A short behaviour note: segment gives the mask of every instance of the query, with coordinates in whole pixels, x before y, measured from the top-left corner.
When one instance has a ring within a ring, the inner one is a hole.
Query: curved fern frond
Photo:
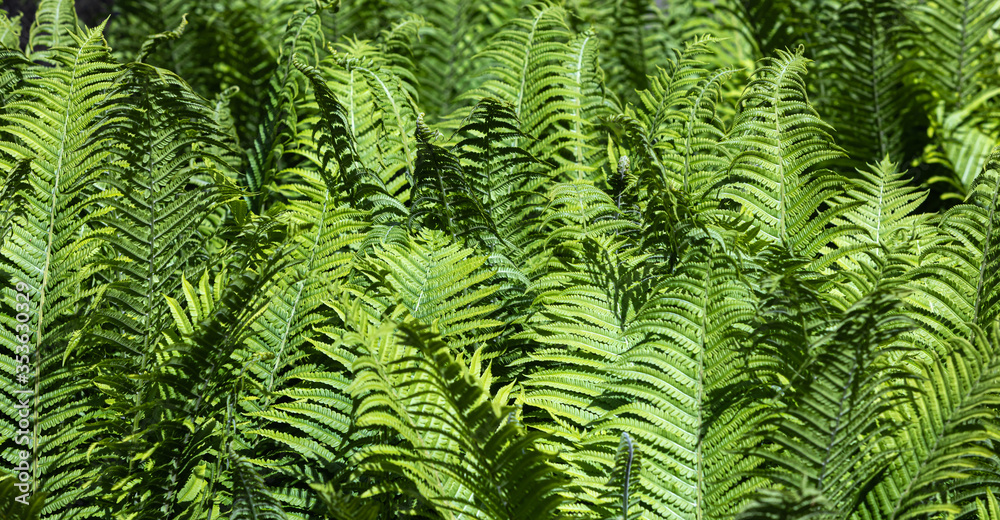
[[[20,48],[21,21],[22,15],[20,14],[10,19],[5,12],[0,12],[0,46],[9,50],[16,50]]]
[[[704,192],[714,175],[725,168],[729,162],[725,151],[720,145],[724,138],[723,124],[716,111],[722,85],[733,73],[733,69],[708,70],[699,57],[711,53],[710,46],[718,40],[708,37],[702,37],[686,44],[683,51],[675,51],[675,60],[667,61],[667,69],[660,69],[659,74],[649,77],[649,89],[637,93],[644,109],[642,115],[652,145],[671,178],[654,180],[660,190],[670,187],[678,187],[691,194]]]
[[[857,169],[858,177],[854,183],[855,189],[851,196],[834,198],[844,203],[859,200],[863,202],[833,221],[834,226],[854,226],[863,232],[839,237],[835,241],[837,251],[828,253],[819,266],[835,261],[841,268],[838,273],[850,283],[838,285],[837,290],[849,300],[848,306],[880,285],[898,282],[908,276],[917,264],[922,248],[930,244],[930,237],[935,236],[931,215],[915,213],[927,197],[927,192],[922,193],[911,186],[902,172],[897,171],[897,166],[886,157],[877,164],[869,164],[866,169]]]
[[[296,67],[305,74],[313,87],[317,102],[321,111],[322,134],[321,139],[322,175],[330,193],[348,193],[348,200],[357,207],[373,210],[373,220],[377,223],[394,223],[403,221],[407,214],[406,207],[388,193],[386,186],[376,173],[366,168],[358,154],[348,113],[334,92],[327,84],[318,70],[297,60],[293,60]],[[337,167],[334,172],[331,163],[335,163]]]
[[[609,394],[622,396],[624,403],[613,409],[599,422],[600,428],[629,432],[636,441],[636,449],[643,454],[643,469],[635,483],[643,492],[640,502],[646,512],[666,518],[716,518],[734,514],[748,498],[747,487],[760,484],[755,478],[746,479],[745,475],[756,463],[739,454],[743,438],[753,426],[755,410],[748,391],[748,374],[739,370],[743,363],[738,353],[753,315],[753,298],[740,273],[740,266],[713,242],[700,243],[687,252],[679,272],[663,278],[652,291],[653,295],[638,311],[631,329],[646,338],[627,352],[610,369],[613,379],[606,384]]]
[[[492,63],[485,73],[487,78],[482,87],[468,96],[493,97],[509,103],[514,115],[522,122],[522,130],[535,139],[522,143],[513,141],[543,162],[553,162],[557,167],[547,175],[553,178],[567,180],[580,177],[589,165],[582,162],[584,151],[596,137],[582,127],[592,114],[584,114],[587,105],[594,107],[595,101],[588,100],[585,92],[597,90],[594,59],[593,34],[574,39],[565,20],[568,14],[556,5],[529,6],[530,17],[513,20],[494,37],[490,45],[479,57]],[[563,157],[570,149],[578,160],[569,162]]]
[[[532,225],[537,217],[532,202],[539,199],[534,189],[544,181],[543,177],[534,175],[530,167],[536,163],[535,158],[517,144],[526,137],[519,129],[518,121],[512,106],[492,98],[485,98],[475,105],[472,113],[459,131],[460,140],[455,148],[460,159],[471,194],[484,209],[487,221],[478,224],[486,229],[479,233],[479,241],[490,250],[500,250],[513,261],[520,255],[520,249],[530,238],[535,230]]]
[[[392,66],[390,62],[392,55],[365,41],[356,41],[349,44],[341,44],[334,50],[335,54],[331,60],[322,64],[324,75],[330,79],[329,84],[344,105],[361,160],[370,165],[378,164],[377,172],[387,191],[403,204],[407,201],[413,181],[416,146],[412,138],[417,117],[414,101],[404,80],[402,69]]]
[[[321,13],[324,6],[322,2],[315,2],[296,11],[289,19],[283,35],[278,63],[265,90],[267,101],[263,106],[263,116],[258,124],[247,156],[248,162],[245,178],[247,187],[251,192],[258,193],[251,209],[258,211],[263,208],[276,173],[277,164],[281,157],[285,146],[291,138],[290,131],[296,127],[296,114],[294,102],[298,89],[293,61],[296,53],[315,48],[317,39],[321,36]]]
[[[969,338],[969,325],[973,324],[985,327],[1000,315],[1000,301],[998,263],[1000,256],[1000,146],[993,151],[966,203],[953,207],[942,216],[938,236],[928,236],[928,243],[921,253],[920,265],[912,274],[914,281],[910,284],[918,291],[910,297],[914,305],[913,314],[923,325],[922,339],[932,351],[945,352],[948,338],[956,336]]]

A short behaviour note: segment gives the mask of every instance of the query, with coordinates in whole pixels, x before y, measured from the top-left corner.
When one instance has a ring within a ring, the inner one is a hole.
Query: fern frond
[[[286,516],[269,491],[264,481],[252,465],[231,450],[228,455],[228,462],[232,471],[233,491],[232,508],[229,517],[234,520],[285,520]]]
[[[269,198],[268,192],[275,177],[277,164],[287,143],[292,137],[291,132],[296,126],[296,114],[294,100],[299,89],[295,82],[293,59],[298,52],[304,52],[316,45],[316,41],[321,35],[321,14],[324,4],[316,2],[297,10],[288,20],[284,33],[276,68],[270,78],[265,91],[267,97],[263,107],[263,116],[257,126],[247,155],[248,166],[245,176],[247,188],[257,194],[252,210],[258,211],[265,206],[264,202]]]
[[[358,154],[348,113],[335,94],[327,84],[318,70],[297,60],[293,60],[294,64],[309,80],[313,87],[317,102],[322,112],[321,122],[322,133],[321,150],[323,179],[331,193],[347,193],[349,202],[363,209],[373,210],[373,220],[377,223],[391,223],[404,221],[407,212],[405,206],[389,194],[384,183],[376,173],[366,168]],[[332,170],[332,162],[337,166],[336,172]]]
[[[442,338],[455,350],[480,345],[497,334],[493,331],[500,323],[488,317],[498,309],[496,305],[486,303],[499,288],[487,283],[496,273],[484,267],[487,257],[472,256],[472,251],[446,239],[442,234],[428,231],[411,240],[407,248],[391,243],[381,250],[376,249],[369,268],[362,267],[361,272],[373,282],[372,292],[378,295],[382,286],[405,307],[414,320],[427,324],[435,324]],[[386,308],[393,308],[396,304],[390,300],[385,303]]]
[[[20,47],[21,21],[22,15],[20,14],[12,18],[8,17],[7,12],[0,12],[0,46],[9,50],[18,50]]]
[[[45,59],[48,50],[57,47],[69,47],[77,44],[75,36],[81,35],[74,0],[42,0],[39,4],[35,16],[35,20],[31,28],[28,43],[29,56],[34,60]]]
[[[901,92],[905,75],[900,46],[903,28],[899,3],[882,0],[858,0],[843,4],[837,17],[837,25],[833,32],[836,42],[834,47],[820,58],[820,63],[827,63],[826,73],[831,92],[827,93],[819,104],[819,110],[824,113],[837,132],[838,139],[853,162],[859,165],[884,157],[896,162],[902,161],[907,138],[905,116],[907,96]]]
[[[419,493],[419,497],[445,518],[489,518],[494,519],[555,518],[560,504],[566,500],[559,473],[552,464],[554,457],[538,449],[538,433],[522,434],[516,424],[506,421],[506,407],[491,401],[483,380],[454,358],[446,344],[428,328],[406,323],[398,326],[399,337],[386,344],[365,343],[367,352],[354,363],[357,376],[353,389],[360,400],[357,409],[359,426],[382,429],[399,434],[403,442],[395,445],[375,444],[362,448],[356,458],[360,470],[401,477]]]
[[[720,183],[723,196],[739,202],[752,216],[767,236],[793,251],[810,256],[834,237],[850,232],[850,228],[843,227],[832,229],[826,226],[839,214],[850,209],[849,203],[822,210],[823,203],[844,189],[845,179],[817,167],[842,155],[827,132],[828,126],[819,119],[807,99],[804,81],[807,60],[800,49],[794,53],[778,51],[778,58],[765,60],[741,99],[736,123],[728,138],[735,153],[727,174]]]
[[[766,473],[773,482],[786,488],[794,488],[803,478],[829,501],[837,518],[848,518],[856,506],[882,479],[896,451],[886,448],[887,440],[897,428],[897,411],[916,390],[915,377],[905,366],[892,361],[902,349],[895,342],[911,324],[898,310],[902,302],[898,290],[882,290],[868,295],[846,311],[833,330],[809,345],[801,363],[791,365],[799,370],[796,379],[789,381],[777,398],[774,407],[760,422],[758,435],[780,449],[761,449],[755,453],[774,464]]]
[[[514,19],[494,37],[490,45],[479,57],[492,63],[485,73],[487,78],[482,87],[468,96],[491,97],[510,103],[513,113],[522,123],[521,129],[534,139],[515,143],[543,162],[553,162],[557,167],[547,174],[554,179],[567,180],[581,177],[589,165],[582,162],[584,151],[596,136],[582,127],[596,114],[585,114],[587,106],[594,107],[598,103],[587,99],[587,91],[599,90],[594,63],[593,34],[574,39],[565,20],[568,14],[556,5],[543,5],[539,7],[529,6],[530,17]],[[568,162],[563,156],[571,151],[578,160]]]
[[[482,244],[490,250],[499,249],[512,259],[517,258],[521,247],[531,236],[536,215],[531,203],[538,198],[533,189],[542,182],[543,178],[534,176],[530,167],[536,163],[535,158],[517,144],[525,138],[519,127],[513,106],[491,98],[486,98],[477,103],[467,121],[459,131],[460,140],[455,147],[460,159],[471,194],[485,210],[487,221],[477,224],[486,228],[479,238]]]
[[[100,285],[94,256],[98,249],[97,236],[111,232],[98,221],[112,209],[106,202],[118,195],[114,189],[95,190],[103,159],[108,156],[99,134],[111,103],[117,99],[112,87],[121,69],[111,58],[98,27],[79,40],[75,32],[61,46],[47,49],[45,58],[50,67],[36,67],[18,84],[0,117],[0,134],[14,139],[0,141],[0,157],[12,157],[18,161],[30,159],[29,187],[22,192],[25,203],[23,213],[14,217],[12,235],[3,243],[1,268],[8,279],[25,284],[31,302],[28,322],[20,325],[9,312],[2,320],[5,329],[13,332],[18,325],[29,327],[28,352],[24,364],[31,368],[27,385],[33,392],[31,407],[37,415],[30,432],[33,491],[46,490],[50,495],[45,514],[84,517],[95,513],[97,506],[76,502],[95,493],[91,481],[100,471],[86,462],[85,446],[98,432],[84,426],[95,417],[81,410],[99,408],[93,388],[81,374],[84,364],[75,359],[66,363],[68,339],[80,328],[93,296]],[[15,389],[13,364],[4,379],[4,393]],[[11,436],[17,428],[14,422],[4,423],[1,428]],[[4,342],[13,350],[15,334],[4,333]],[[53,11],[43,17],[42,26],[51,29]],[[13,403],[3,406],[13,419]],[[13,299],[12,285],[4,292]],[[56,2],[44,5],[51,12]]]
[[[998,485],[994,445],[999,441],[995,409],[1000,402],[1000,333],[995,322],[986,331],[976,326],[972,342],[957,336],[951,343],[949,352],[922,366],[921,371],[924,378],[919,384],[921,391],[912,405],[905,412],[912,419],[888,447],[899,451],[900,457],[877,488],[870,495],[863,518],[889,518],[902,520],[921,518],[936,514],[957,514],[961,512],[959,505],[971,506]],[[961,494],[944,492],[962,490]],[[966,503],[957,504],[959,498]]]
[[[649,89],[637,93],[644,109],[642,115],[652,145],[670,177],[651,180],[659,191],[668,187],[678,187],[689,193],[702,193],[716,173],[724,169],[728,162],[725,151],[720,145],[724,138],[723,124],[716,111],[722,85],[733,73],[733,69],[707,70],[700,57],[711,53],[710,46],[717,41],[709,37],[702,37],[686,44],[683,51],[675,51],[675,60],[667,61],[667,68],[649,78]]]
[[[410,193],[406,188],[412,187],[416,147],[412,140],[417,116],[415,105],[401,69],[390,64],[392,55],[364,40],[338,46],[332,59],[322,65],[325,76],[331,78],[329,84],[343,102],[356,140],[359,155],[364,163],[371,165],[378,164],[377,171],[388,193],[405,204]]]

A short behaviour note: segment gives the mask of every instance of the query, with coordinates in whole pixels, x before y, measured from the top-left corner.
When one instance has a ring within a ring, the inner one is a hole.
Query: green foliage
[[[0,15],[0,310],[0,431],[6,474],[0,481],[0,518],[156,520],[247,519],[672,519],[997,520],[1000,476],[1000,189],[996,1],[524,1],[407,0],[121,1],[103,25],[82,28],[72,0],[42,0],[22,50],[19,15]]]

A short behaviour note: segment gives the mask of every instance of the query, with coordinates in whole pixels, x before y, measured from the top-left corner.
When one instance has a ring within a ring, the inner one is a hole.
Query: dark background
[[[76,0],[76,8],[81,24],[91,27],[97,25],[105,18],[113,14],[113,0]],[[0,8],[8,13],[12,17],[23,12],[22,24],[21,47],[26,46],[29,30],[33,22],[38,0],[0,0]]]

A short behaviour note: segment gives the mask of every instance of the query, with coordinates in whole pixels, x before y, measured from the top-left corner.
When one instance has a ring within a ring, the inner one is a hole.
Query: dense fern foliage
[[[1000,3],[996,0],[677,0],[336,0],[121,0],[104,23],[83,27],[72,0],[41,0],[25,38],[19,13],[0,14],[0,339],[0,433],[3,437],[0,520],[398,519],[651,519],[1000,520]]]

